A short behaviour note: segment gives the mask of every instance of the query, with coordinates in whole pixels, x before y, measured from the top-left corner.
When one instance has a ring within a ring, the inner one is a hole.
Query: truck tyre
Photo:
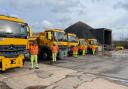
[[[25,63],[25,59],[23,59],[23,66]]]
[[[92,48],[87,48],[87,54],[92,54]]]
[[[74,53],[70,50],[69,52],[68,50],[68,56],[72,56],[73,54]]]
[[[39,54],[39,59],[42,60],[51,60],[52,56],[51,50],[47,47],[42,47],[42,48]]]
[[[91,47],[89,50],[89,54],[93,54],[93,51]]]
[[[82,50],[78,50],[78,54],[81,55],[82,55]]]

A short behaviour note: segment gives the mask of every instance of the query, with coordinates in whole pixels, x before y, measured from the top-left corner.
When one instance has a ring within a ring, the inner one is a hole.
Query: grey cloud
[[[51,9],[51,11],[56,13],[56,12],[60,13],[59,12],[61,13],[64,12],[68,12],[72,11],[73,8],[78,7],[79,3],[80,5],[80,0],[67,0],[69,1],[63,0],[58,0],[60,1],[55,0],[56,2],[56,4],[52,3],[52,5],[50,1],[49,5],[52,6]]]
[[[35,1],[29,0],[25,0],[27,1],[21,0],[10,0],[12,1],[7,1],[11,4],[9,5],[18,10],[25,10],[23,11],[34,9],[32,10],[40,8],[41,4],[42,6],[41,0],[33,0]]]
[[[91,0],[91,2],[95,3],[103,1],[106,1],[104,0]]]
[[[64,17],[58,20],[57,21],[61,23],[67,23],[73,20],[72,19],[71,17]]]
[[[76,11],[79,16],[84,15],[88,14],[87,13],[87,9],[85,8],[80,8],[76,10]]]
[[[42,8],[51,8],[52,11],[64,11],[70,9],[68,8],[72,8],[75,7],[79,4],[80,0],[67,0],[69,1],[65,0],[32,0],[34,1],[30,0],[25,0],[27,1],[21,0],[10,0],[12,1],[8,1],[12,7],[16,8],[14,9],[23,10],[32,10],[30,9],[34,10],[37,9],[35,10]]]
[[[51,8],[51,10],[50,11],[54,13],[60,13],[64,12],[62,13],[66,12],[64,13],[70,12],[70,9],[66,8],[60,8],[62,9],[58,8],[60,9],[56,8]]]
[[[54,28],[52,23],[50,21],[46,20],[45,19],[42,23],[43,29],[45,30]]]
[[[120,8],[126,10],[128,10],[128,0],[123,0],[125,1],[119,1],[113,6],[115,9],[119,9]]]

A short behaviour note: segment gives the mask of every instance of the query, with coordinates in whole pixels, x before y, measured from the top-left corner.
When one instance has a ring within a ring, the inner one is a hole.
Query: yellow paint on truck
[[[68,55],[71,56],[73,55],[72,48],[74,46],[78,46],[78,37],[77,39],[76,34],[71,33],[67,33],[66,35],[68,40],[68,45],[67,43],[68,51]]]
[[[47,60],[51,59],[52,54],[51,53],[51,49],[50,49],[53,44],[56,43],[59,47],[59,49],[58,58],[62,59],[63,57],[67,56],[67,49],[68,51],[67,46],[67,40],[65,36],[65,32],[63,30],[59,29],[51,29],[47,30],[43,32],[39,32],[39,34],[35,34],[34,36],[34,33],[32,38],[35,39],[37,39],[37,41],[39,48],[39,59],[43,60]]]
[[[87,44],[89,54],[90,53],[93,51],[93,47],[95,47],[97,50],[98,44],[98,43],[96,39],[94,38],[92,39],[87,39],[85,40]]]
[[[24,60],[30,56],[28,56],[29,54],[28,50],[29,48],[29,44],[28,40],[29,36],[31,36],[30,32],[30,28],[27,23],[23,20],[15,17],[0,15],[0,70],[3,71],[7,70],[7,69],[19,67],[23,67]]]

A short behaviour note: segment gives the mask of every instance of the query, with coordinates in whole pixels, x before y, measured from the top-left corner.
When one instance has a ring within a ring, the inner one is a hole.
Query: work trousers
[[[78,53],[79,52],[73,52],[73,57],[77,58],[78,56],[77,57]]]
[[[82,50],[82,55],[84,56],[86,52],[86,50]]]
[[[52,61],[55,62],[56,62],[57,54],[58,53],[52,53]]]
[[[92,50],[94,56],[95,53],[95,50]]]
[[[31,55],[31,68],[38,67],[38,59],[37,55]]]

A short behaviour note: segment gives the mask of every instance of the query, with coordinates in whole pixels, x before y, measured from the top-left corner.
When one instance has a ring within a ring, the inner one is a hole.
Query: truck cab
[[[96,39],[88,39],[86,40],[88,48],[87,49],[89,54],[92,54],[93,47],[95,47],[97,50],[98,44],[98,43]]]
[[[79,41],[78,47],[79,51],[78,53],[81,55],[82,55],[82,46],[86,46],[87,48],[87,44],[85,40],[86,39],[81,39],[83,38],[77,40]]]
[[[51,59],[51,49],[50,48],[54,43],[58,45],[59,47],[58,58],[61,59],[67,56],[67,50],[68,52],[67,45],[67,39],[65,35],[65,32],[63,30],[57,29],[49,29],[51,30],[47,30],[43,32],[40,32],[38,37],[37,40],[40,50],[39,53],[39,58],[43,60],[46,60]]]
[[[77,39],[76,34],[71,33],[67,33],[66,35],[68,40],[68,54],[70,57],[73,53],[72,50],[71,50],[73,46],[78,46],[78,37]]]
[[[30,34],[29,35],[30,30],[28,24],[24,21],[21,19],[14,17],[1,15],[0,18],[0,70],[4,71],[11,68],[19,67],[23,67],[24,60],[29,56],[25,55],[30,53],[28,51],[29,45],[28,47],[28,42],[27,38],[29,38]]]

